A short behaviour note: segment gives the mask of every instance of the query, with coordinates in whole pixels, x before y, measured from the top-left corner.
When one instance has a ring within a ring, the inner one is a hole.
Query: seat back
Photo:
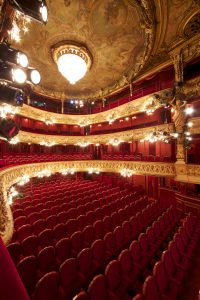
[[[143,285],[143,293],[145,300],[160,300],[159,292],[158,291],[156,285],[155,278],[152,276],[148,276],[145,281]]]
[[[89,299],[92,300],[108,300],[106,288],[105,278],[102,274],[95,277],[94,278],[91,282],[88,288]]]
[[[33,299],[36,300],[58,300],[60,299],[59,292],[59,277],[57,272],[51,272],[46,274],[45,274],[38,282],[36,286]]]

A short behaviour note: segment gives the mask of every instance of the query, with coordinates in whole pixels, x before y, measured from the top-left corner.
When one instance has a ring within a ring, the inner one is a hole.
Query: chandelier
[[[140,142],[149,141],[147,142],[153,143],[159,141],[167,143],[169,143],[171,139],[179,137],[177,133],[172,133],[162,130],[155,131],[157,130],[150,132],[144,139],[140,140]]]
[[[77,44],[71,43],[66,43],[68,42],[57,45],[56,44],[53,48],[53,58],[56,63],[58,67],[59,72],[71,83],[69,84],[74,84],[85,76],[86,72],[90,69],[92,62],[91,54],[89,52],[86,47]]]

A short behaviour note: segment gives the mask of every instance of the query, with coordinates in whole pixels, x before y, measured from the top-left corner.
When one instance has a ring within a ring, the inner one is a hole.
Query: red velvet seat
[[[68,210],[68,213],[69,219],[73,219],[77,218],[77,209],[76,208],[72,208]]]
[[[122,249],[126,246],[126,242],[125,238],[122,228],[123,227],[117,226],[114,231],[113,234],[114,232],[117,247],[119,248],[117,249]]]
[[[156,285],[155,278],[152,276],[148,276],[145,281],[143,285],[143,291],[144,299],[147,300],[160,300],[161,298],[159,294],[159,292]],[[137,298],[132,298],[135,300],[137,299]],[[138,298],[138,300],[142,298]],[[168,299],[170,300],[169,297]]]
[[[109,299],[117,300],[125,299],[125,298],[127,294],[127,290],[128,286],[126,281],[124,280],[123,279],[121,274],[120,265],[118,261],[116,260],[114,260],[110,262],[106,268],[105,272],[105,276],[107,288],[108,296]]]
[[[17,268],[17,269],[22,280],[30,296],[34,290],[38,279],[37,266],[37,261],[35,256],[29,256],[24,258],[18,263]]]
[[[97,275],[91,282],[89,285],[88,290],[89,299],[92,300],[109,300],[106,288],[105,278],[104,275]]]
[[[42,218],[39,212],[34,212],[30,213],[27,217],[29,220],[30,224],[32,224],[38,220]]]
[[[148,258],[142,254],[142,250],[138,241],[133,241],[130,246],[129,249],[131,253],[134,265],[134,267],[140,271],[141,272],[143,272],[147,266],[150,262]]]
[[[93,254],[94,262],[98,267],[98,269],[103,270],[106,265],[108,261],[108,256],[106,254],[106,250],[104,241],[100,239],[94,241],[91,247]]]
[[[113,226],[112,219],[110,216],[105,216],[103,219],[104,224],[105,232],[109,232],[113,230]]]
[[[52,215],[46,218],[46,224],[48,229],[52,229],[58,224],[58,220],[56,215]]]
[[[157,250],[159,249],[162,243],[162,241],[156,238],[156,237],[153,227],[148,227],[146,231],[146,232],[148,239],[149,242],[152,247],[153,247]]]
[[[90,211],[86,213],[86,216],[89,224],[93,224],[96,220],[96,215],[94,211]]]
[[[7,247],[8,250],[10,255],[11,255],[12,259],[16,265],[20,260],[21,255],[22,251],[21,248],[21,244],[18,242],[12,242],[14,243],[10,243]]]
[[[22,216],[25,216],[25,213],[23,209],[17,209],[13,211],[13,218],[15,219]]]
[[[78,226],[79,230],[81,230],[85,228],[88,224],[88,223],[87,219],[85,215],[79,215],[77,218]]]
[[[21,244],[22,252],[24,256],[35,255],[37,255],[38,251],[39,241],[37,236],[36,235],[32,235],[28,237],[23,240]]]
[[[78,230],[78,225],[77,220],[73,219],[71,219],[66,222],[67,233],[70,235],[71,235]]]
[[[32,235],[32,226],[29,224],[25,224],[27,225],[24,225],[19,228],[18,227],[17,233],[17,237],[19,241],[22,241],[29,236]]]
[[[142,248],[142,253],[150,259],[150,260],[153,259],[154,256],[156,252],[156,248],[152,245],[150,244],[146,233],[141,233],[138,239],[138,240],[140,244],[141,250]]]
[[[127,283],[130,289],[134,289],[134,285],[138,279],[140,273],[138,269],[134,267],[134,264],[131,253],[130,252],[128,249],[124,249],[120,254],[118,258],[118,260],[120,264],[120,268],[123,276]]]
[[[26,207],[25,206],[24,211],[25,215],[28,215],[34,212],[35,212],[35,207],[31,205]]]
[[[69,219],[68,212],[66,211],[62,211],[58,213],[57,214],[57,219],[59,223],[66,223]],[[52,214],[55,214],[55,212],[52,212]]]
[[[96,220],[102,220],[104,216],[104,212],[102,208],[100,208],[102,207],[98,208],[94,211],[96,216]]]
[[[93,257],[93,253],[91,249],[92,248],[84,248],[84,249],[80,251],[77,257],[78,267],[80,273],[82,278],[83,278],[84,284],[87,288],[87,286],[90,281],[94,276],[96,271],[97,271],[97,267],[94,263]]]
[[[71,300],[73,296],[79,292],[83,284],[83,281],[78,271],[78,267],[76,258],[70,258],[63,262],[63,263],[60,267],[59,271],[61,283],[62,291],[63,295],[63,299],[70,300]]]
[[[73,296],[73,300],[89,300],[88,295],[85,291],[82,291],[79,293],[74,297]]]
[[[164,266],[162,262],[157,262],[154,267],[153,272],[154,277],[155,277],[156,284],[158,288],[159,294],[161,299],[166,299],[173,300],[177,299],[178,292],[178,288],[176,284],[169,280],[165,271]]]
[[[183,241],[182,241],[180,233],[176,233],[174,237],[174,240],[176,244],[177,248],[181,255],[187,257],[189,260],[192,256],[192,252],[194,251],[190,248],[184,245]]]
[[[132,233],[132,237],[133,239],[136,238],[139,232],[137,225],[137,221],[135,216],[133,216],[130,218],[130,222]]]
[[[50,246],[54,244],[54,239],[52,230],[48,229],[46,229],[44,230],[40,233],[38,237],[39,237],[39,240],[41,248],[43,248],[47,246]]]
[[[76,231],[76,232],[72,234],[70,238],[71,242],[71,249],[72,253],[76,256],[85,246],[84,241],[84,236],[82,232],[80,231]]]
[[[173,241],[172,240],[169,244],[168,248],[171,254],[172,259],[175,264],[176,265],[178,265],[176,266],[185,269],[183,270],[188,270],[188,269],[190,266],[190,259],[185,257],[182,257],[178,250],[175,242]]]
[[[62,223],[58,224],[53,228],[53,230],[54,238],[58,241],[63,238],[64,238],[68,236],[67,232],[67,228],[66,224]]]
[[[64,260],[68,259],[72,255],[71,250],[71,242],[69,238],[64,238],[62,239],[56,243],[55,247],[56,253],[56,258],[59,263],[60,264],[64,262]]]
[[[124,221],[122,224],[122,228],[124,235],[124,237],[127,245],[132,239],[133,241],[134,237],[132,230],[131,223],[132,222],[127,221]]]
[[[103,238],[104,234],[104,222],[103,224],[102,220],[97,220],[93,225],[95,231],[95,235],[97,239],[99,238]]]
[[[52,246],[48,246],[41,250],[38,255],[38,262],[39,266],[40,274],[45,275],[43,274],[47,273],[51,271],[55,271],[57,268],[55,253],[55,248]]]
[[[86,226],[83,230],[84,240],[86,246],[90,247],[93,242],[94,242],[95,238],[95,231],[93,226],[91,225]]]
[[[59,292],[59,276],[57,272],[53,271],[44,275],[38,282],[35,289],[33,297],[33,300],[61,300],[61,296]]]
[[[38,235],[39,233],[46,229],[46,223],[44,219],[41,219],[36,221],[31,225],[33,226],[33,230],[34,234]]]
[[[120,221],[119,215],[115,212],[111,214],[112,222],[113,226],[116,227],[120,224],[121,224]]]
[[[164,252],[163,251],[162,257],[163,258],[161,258],[165,268],[166,273],[169,279],[176,283],[177,285],[181,286],[185,275],[185,271],[183,268],[177,267],[173,261],[171,256],[171,252],[168,250]]]
[[[115,238],[114,233],[110,232],[108,232],[104,237],[105,246],[106,248],[106,252],[108,257],[111,258],[119,251],[117,247]]]
[[[26,216],[21,216],[19,217],[14,219],[14,226],[16,230],[20,227],[27,224],[28,222],[28,220]]]

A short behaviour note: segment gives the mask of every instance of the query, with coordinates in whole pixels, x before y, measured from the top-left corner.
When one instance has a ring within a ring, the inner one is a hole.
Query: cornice
[[[74,145],[78,143],[83,143],[87,142],[91,144],[108,144],[111,140],[115,139],[126,142],[143,139],[154,130],[158,131],[161,130],[169,132],[174,132],[174,126],[171,122],[170,124],[165,124],[154,126],[124,131],[113,133],[96,135],[84,136],[67,136],[49,135],[33,133],[28,132],[20,130],[17,136],[20,142],[25,143],[39,144],[42,142],[52,143],[65,145],[66,144]]]
[[[83,124],[87,125],[99,123],[108,122],[110,118],[116,119],[140,113],[145,110],[145,106],[149,101],[152,98],[153,94],[149,94],[149,95],[136,99],[112,109],[102,112],[94,114],[86,115],[75,115],[59,114],[41,110],[34,107],[29,106],[25,104],[19,108],[18,114],[24,117],[29,118],[40,121],[52,120],[55,124],[67,124],[76,125]],[[156,93],[161,95],[171,89],[167,89]],[[161,104],[155,103],[159,106]]]

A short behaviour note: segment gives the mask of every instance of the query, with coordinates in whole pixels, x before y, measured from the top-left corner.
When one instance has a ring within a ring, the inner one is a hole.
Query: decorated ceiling
[[[30,63],[40,71],[42,76],[41,84],[34,90],[57,99],[64,99],[75,98],[86,99],[103,98],[135,82],[153,71],[167,65],[172,64],[171,53],[178,47],[199,34],[198,21],[200,10],[199,1],[195,0],[86,0],[47,0],[49,15],[47,25],[42,25],[36,22],[31,22],[28,33],[24,33],[19,43],[10,42],[14,46],[24,51],[30,57]],[[52,56],[52,49],[55,44],[64,41],[70,41],[83,44],[90,51],[92,58],[92,65],[86,76],[73,86],[59,72]]]

